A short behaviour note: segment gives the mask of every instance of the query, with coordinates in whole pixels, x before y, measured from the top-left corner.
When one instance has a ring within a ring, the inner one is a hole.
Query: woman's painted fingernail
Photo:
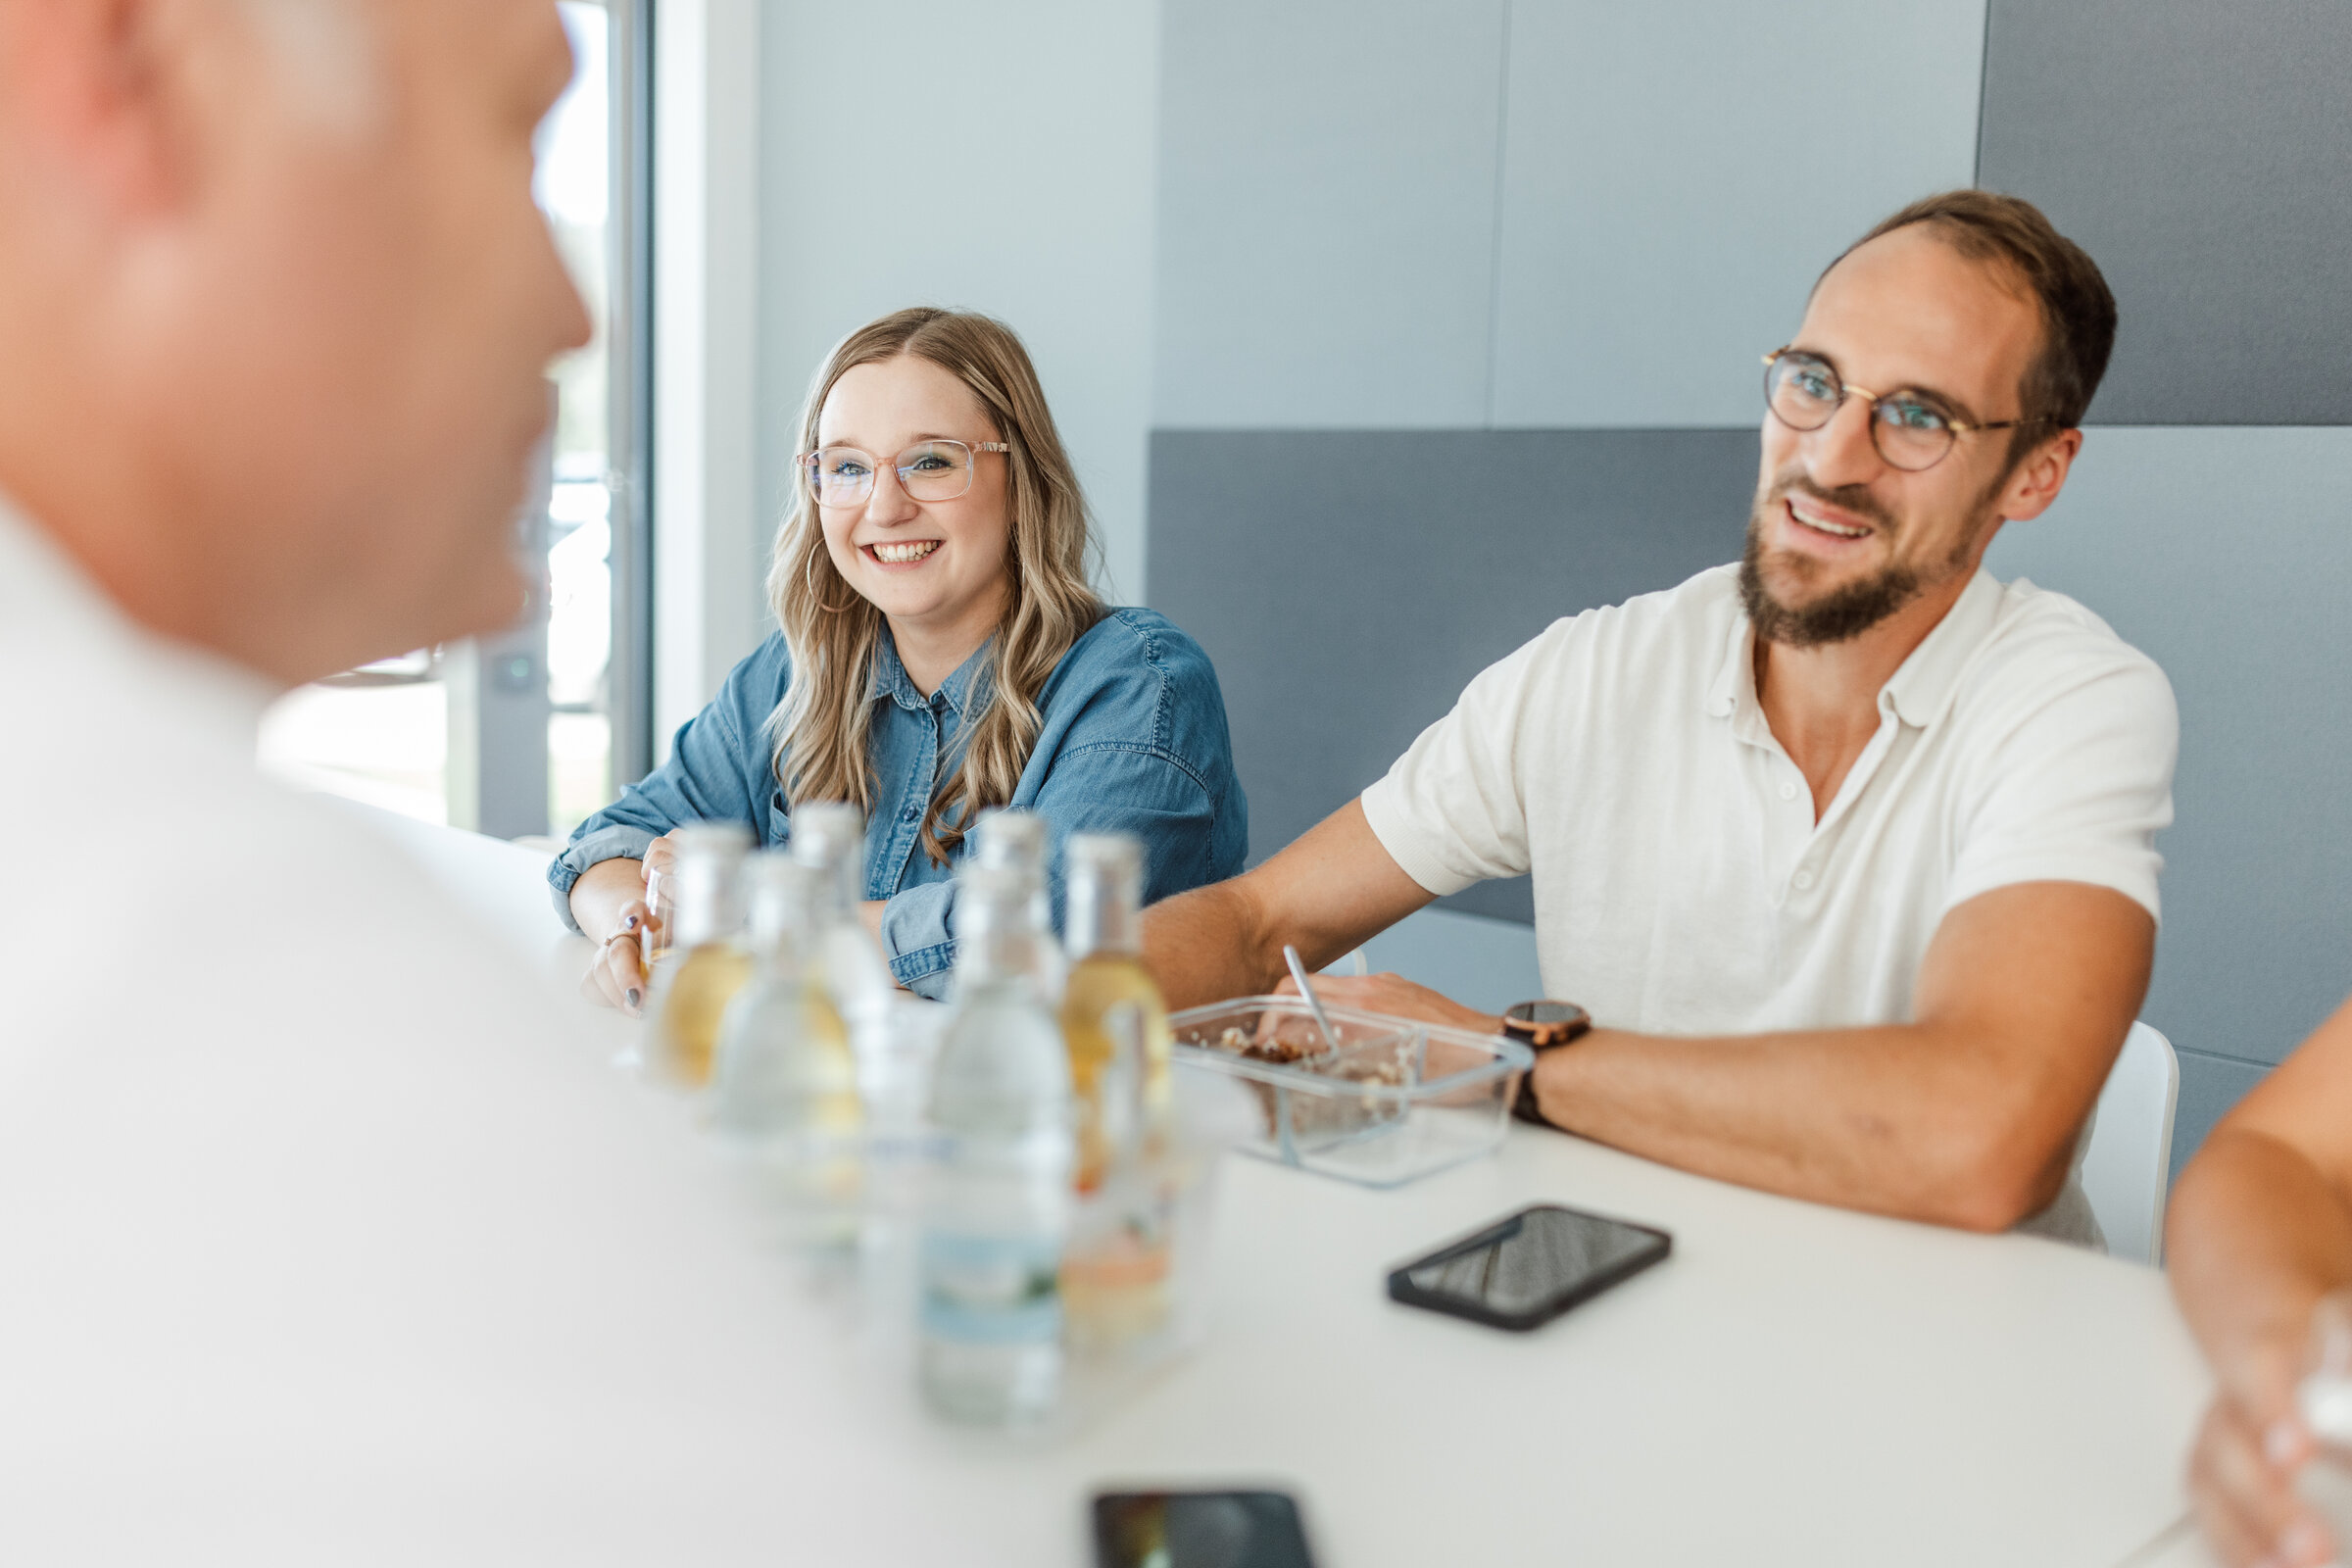
[[[624,997],[627,1005],[632,1008],[638,1007],[641,1003],[641,993],[639,989],[633,987],[626,990]]]
[[[640,922],[640,915],[632,914],[622,921],[621,929],[625,932],[632,932],[636,930]]]

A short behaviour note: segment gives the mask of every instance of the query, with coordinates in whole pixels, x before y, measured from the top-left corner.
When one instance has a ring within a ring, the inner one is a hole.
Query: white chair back
[[[2098,1102],[2092,1135],[2081,1168],[2082,1183],[2112,1255],[2159,1266],[2162,1259],[2162,1224],[2168,1190],[2170,1154],[2180,1076],[2177,1056],[2165,1035],[2143,1022],[2133,1022]]]

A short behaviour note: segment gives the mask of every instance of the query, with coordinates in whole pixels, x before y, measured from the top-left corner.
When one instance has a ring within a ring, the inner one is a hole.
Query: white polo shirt
[[[1561,620],[1473,680],[1449,714],[1429,728],[1361,800],[1372,829],[1399,865],[1433,895],[1452,894],[1482,879],[1532,873],[1539,952],[1546,994],[1583,1004],[1600,1024],[1683,1036],[1880,1024],[1910,1018],[1915,976],[1939,922],[1959,903],[2008,883],[2061,879],[2111,888],[2158,912],[2156,833],[2169,824],[2179,724],[2171,689],[2159,667],[2073,599],[1982,572],[1879,694],[1880,727],[1817,823],[1807,782],[1772,734],[1754,689],[1751,631],[1729,564],[1663,591]]]

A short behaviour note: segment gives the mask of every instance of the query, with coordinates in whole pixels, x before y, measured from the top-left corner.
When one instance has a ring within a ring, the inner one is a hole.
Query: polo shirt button
[[[1794,783],[1783,782],[1779,787],[1779,796],[1784,801],[1789,801],[1794,799],[1796,792]]]
[[[1793,877],[1793,885],[1799,892],[1809,890],[1814,884],[1815,878],[1813,872],[1808,869],[1799,869]]]

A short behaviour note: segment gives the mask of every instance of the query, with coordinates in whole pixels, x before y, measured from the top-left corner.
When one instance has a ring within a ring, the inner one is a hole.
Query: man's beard
[[[1900,525],[1866,488],[1856,485],[1826,492],[1800,480],[1771,486],[1752,510],[1738,579],[1742,604],[1758,639],[1793,648],[1816,647],[1850,640],[1879,625],[1919,595],[1928,582],[1914,565],[1892,561],[1877,573],[1802,605],[1789,605],[1775,597],[1763,577],[1765,518],[1792,493],[1803,493],[1874,522],[1884,538],[1896,539]],[[1783,565],[1806,580],[1824,569],[1816,561],[1784,554]],[[1965,567],[1980,528],[1966,532],[1947,564],[1955,570]]]

